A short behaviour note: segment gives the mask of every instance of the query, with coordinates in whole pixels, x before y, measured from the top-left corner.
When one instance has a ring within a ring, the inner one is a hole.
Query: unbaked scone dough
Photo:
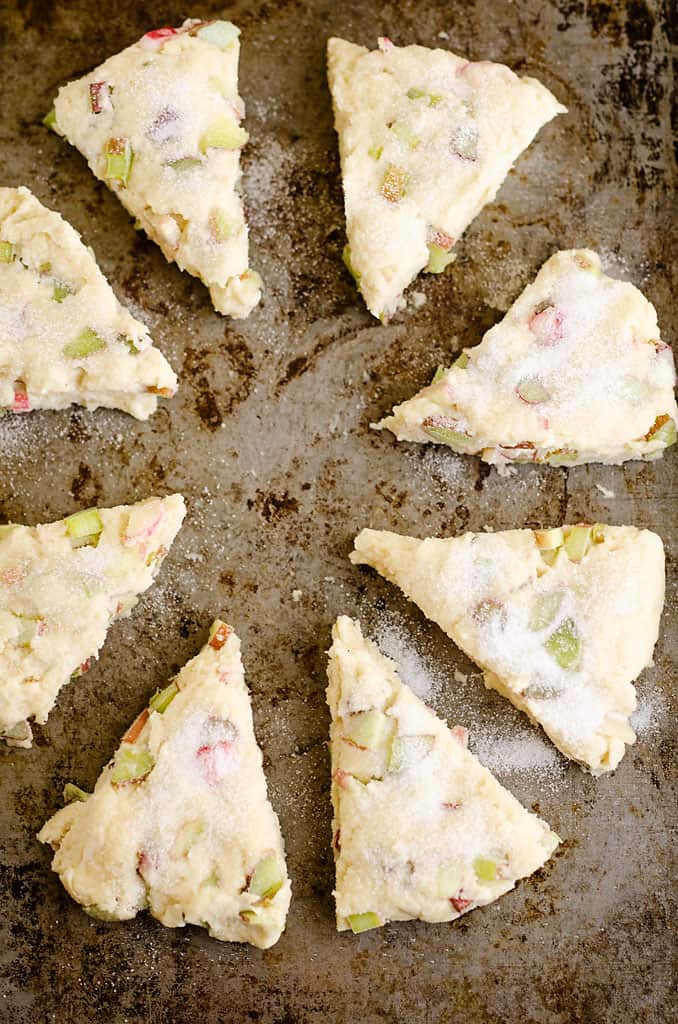
[[[538,80],[517,77],[508,67],[487,61],[470,62],[448,51],[417,46],[398,47],[382,37],[376,51],[333,37],[328,42],[328,74],[339,141],[348,237],[344,258],[371,313],[385,321],[405,303],[402,293],[423,268],[437,274],[454,258],[453,245],[485,205],[492,200],[515,161],[542,126],[565,109]]]
[[[34,409],[63,409],[74,403],[93,409],[102,406],[121,409],[143,420],[156,411],[158,394],[170,398],[177,389],[177,378],[164,356],[152,343],[147,328],[120,304],[100,270],[91,249],[85,247],[78,233],[59,214],[44,207],[27,188],[0,188],[0,408],[22,413]]]
[[[69,784],[64,795],[72,801],[48,821],[37,837],[56,850],[52,865],[68,892],[92,916],[109,920],[128,920],[145,908],[167,927],[179,927],[187,923],[205,927],[215,939],[250,943],[264,949],[277,942],[284,928],[291,893],[279,823],[268,797],[260,750],[255,738],[249,697],[240,656],[240,642],[230,626],[218,620],[213,624],[208,643],[163,690],[159,690],[125,735],[112,761],[104,768],[91,795]]]
[[[421,540],[384,531],[364,530],[357,536],[351,562],[370,565],[396,585],[472,659],[483,669],[486,686],[497,690],[542,727],[561,752],[598,775],[614,769],[636,737],[628,719],[637,706],[633,680],[651,663],[664,599],[664,552],[661,540],[655,533],[631,527],[596,524],[538,531],[517,530]]]
[[[450,370],[440,369],[429,386],[399,406],[377,426],[391,430],[401,440],[446,444],[458,452],[478,455],[486,462],[504,465],[514,462],[545,462],[555,465],[575,465],[588,462],[619,463],[629,459],[657,459],[676,439],[675,370],[671,348],[661,341],[655,308],[634,285],[611,278],[602,271],[599,257],[589,250],[571,250],[554,254],[497,325],[488,331],[478,346],[464,351]]]
[[[246,318],[261,298],[261,278],[248,265],[248,238],[240,182],[240,151],[249,138],[242,124],[246,109],[238,91],[239,29],[227,21],[202,22],[187,20],[179,29],[163,28],[151,32],[80,79],[60,88],[49,123],[85,156],[93,173],[110,187],[168,259],[207,284],[214,308],[234,318]]]
[[[34,527],[9,524],[0,527],[0,737],[15,745],[31,746],[30,717],[44,724],[62,686],[73,676],[82,674],[103,645],[111,622],[130,613],[140,594],[150,587],[184,519],[185,508],[182,496],[175,494],[163,499],[153,498],[128,506],[84,510],[60,521]]]
[[[327,699],[332,714],[331,736],[333,823],[333,845],[336,869],[336,913],[338,930],[364,931],[393,920],[451,921],[468,910],[491,903],[544,864],[560,841],[546,823],[527,811],[466,748],[466,729],[450,729],[400,681],[395,664],[362,636],[359,624],[344,616],[336,621],[329,658]]]

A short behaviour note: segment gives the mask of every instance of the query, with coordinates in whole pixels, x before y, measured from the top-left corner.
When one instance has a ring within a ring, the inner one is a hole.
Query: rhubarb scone
[[[652,661],[664,599],[664,549],[658,535],[629,526],[573,526],[537,531],[525,530],[463,535],[456,538],[420,540],[384,531],[363,530],[356,539],[352,563],[369,565],[395,584],[483,670],[486,686],[499,692],[541,726],[559,750],[597,776],[614,769],[636,737],[628,719],[636,707],[635,679]]]
[[[239,640],[229,625],[216,620],[206,645],[163,690],[158,691],[124,736],[111,762],[103,770],[91,795],[69,784],[63,794],[70,802],[48,821],[37,837],[55,850],[52,866],[68,892],[91,916],[107,920],[128,920],[145,908],[166,927],[180,927],[187,923],[205,927],[213,938],[249,943],[264,949],[276,943],[284,928],[291,892],[279,822],[268,799],[260,749],[255,738],[248,690],[245,683]]]
[[[444,444],[461,453],[476,454],[489,463],[534,462],[565,466],[597,461],[616,465],[630,459],[655,459],[676,441],[675,367],[671,348],[661,340],[655,308],[634,285],[611,278],[602,271],[599,257],[588,249],[556,252],[545,264],[498,324],[489,330],[477,347],[463,351],[451,369],[439,368],[431,384],[375,426],[391,430],[399,440]]]
[[[164,356],[154,346],[147,330],[118,300],[98,266],[91,249],[85,247],[78,233],[59,214],[44,207],[27,188],[0,188],[0,411],[26,412],[33,409],[63,409],[74,403],[93,410],[100,406],[120,409],[144,420],[157,409],[157,396],[171,397],[177,390],[177,378]]]
[[[61,88],[46,122],[84,155],[93,173],[111,188],[169,261],[202,280],[208,288],[215,309],[234,318],[246,318],[261,298],[261,278],[248,266],[248,237],[240,180],[240,153],[249,136],[242,124],[246,109],[238,91],[239,29],[228,21],[203,22],[191,19],[178,28],[163,28],[146,33],[139,41],[109,59],[87,75]]]
[[[358,623],[341,616],[335,624],[329,658],[327,698],[332,718],[331,731],[333,842],[336,871],[336,913],[338,930],[364,931],[394,920],[450,921],[469,910],[491,903],[546,863],[560,841],[545,822],[527,811],[466,748],[467,730],[457,727],[450,729],[400,680],[396,665],[363,637]]]
[[[14,745],[31,746],[29,717],[45,723],[60,690],[69,680],[85,672],[103,644],[112,621],[129,614],[141,594],[150,587],[182,523],[186,509],[181,494],[162,498],[151,498],[133,505],[80,511],[60,521],[34,527],[11,524],[0,526],[0,738]]]
[[[566,109],[536,79],[520,78],[504,65],[486,61],[470,62],[452,52],[413,45],[397,48],[388,38],[381,38],[375,51],[332,37],[328,44],[328,74],[340,151],[348,241],[343,257],[371,313],[386,322],[405,303],[403,292],[422,269],[439,274],[454,258],[453,245],[485,205],[492,201],[511,167],[542,126]]]

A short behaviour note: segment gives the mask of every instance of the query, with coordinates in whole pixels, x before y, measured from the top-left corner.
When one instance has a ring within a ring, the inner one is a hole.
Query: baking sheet
[[[98,664],[64,692],[32,750],[0,753],[0,1019],[20,1024],[247,1022],[329,1024],[362,1021],[553,1024],[672,1021],[671,891],[675,874],[674,665],[676,451],[657,463],[567,469],[522,466],[506,478],[475,460],[370,432],[367,425],[428,381],[437,365],[496,322],[545,259],[559,247],[597,247],[611,272],[636,282],[656,305],[666,340],[676,339],[671,300],[676,288],[670,197],[675,178],[670,146],[668,3],[589,0],[366,3],[284,2],[182,5],[1,0],[0,183],[27,186],[80,229],[120,298],[145,320],[182,379],[180,393],[145,425],[110,411],[32,414],[0,420],[0,521],[45,522],[95,503],[110,505],[181,490],[189,503],[188,519],[159,576],[130,619],[114,626]],[[217,612],[229,618],[240,634],[271,794],[285,832],[294,896],[286,934],[269,952],[210,941],[199,929],[168,930],[146,916],[122,925],[91,921],[65,894],[34,834],[59,805],[67,779],[90,788],[127,726],[157,687],[199,649]],[[365,525],[422,535],[582,520],[633,523],[658,530],[667,547],[670,586],[655,663],[639,681],[638,740],[613,776],[596,781],[565,761],[498,695],[484,691],[474,666],[386,582],[346,561],[354,534]],[[525,805],[537,808],[566,841],[547,867],[496,903],[450,925],[394,924],[356,938],[334,931],[325,668],[332,621],[341,612],[358,615],[438,713],[471,729],[471,746]],[[507,63],[542,80],[571,111],[546,127],[458,247],[459,259],[444,277],[419,279],[426,303],[385,328],[369,317],[340,261],[344,238],[338,158],[324,68],[324,40],[334,33],[371,47],[379,34]],[[158,25],[178,24],[187,16],[228,16],[242,27],[241,82],[252,140],[244,159],[254,264],[267,281],[264,301],[247,322],[229,322],[213,312],[204,286],[166,263],[75,151],[39,124],[57,88]]]

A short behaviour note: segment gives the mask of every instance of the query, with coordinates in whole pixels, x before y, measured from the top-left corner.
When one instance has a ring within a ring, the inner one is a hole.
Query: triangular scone
[[[484,670],[486,685],[501,693],[543,728],[560,751],[597,775],[614,769],[636,737],[628,721],[637,704],[633,681],[651,661],[664,599],[664,550],[659,536],[645,529],[599,525],[572,526],[540,531],[523,530],[465,535],[456,538],[420,540],[383,531],[363,530],[356,539],[351,561],[371,566],[396,585],[448,634],[460,648]]]
[[[419,919],[430,922],[451,921],[466,911],[492,902],[545,863],[560,841],[547,824],[526,810],[466,748],[466,729],[450,729],[399,680],[395,664],[362,636],[359,624],[341,616],[335,624],[329,662],[327,699],[332,714],[331,736],[333,823],[333,845],[336,869],[336,910],[338,930],[363,931],[391,920]]]
[[[34,527],[18,525],[0,526],[0,737],[16,745],[31,746],[30,717],[44,724],[62,686],[72,677],[85,671],[104,643],[110,625],[115,619],[128,615],[140,594],[150,586],[181,525],[186,510],[181,494],[162,499],[152,498],[134,505],[80,511],[61,521]]]
[[[156,695],[125,735],[113,759],[102,772],[91,795],[67,785],[64,796],[73,800],[48,821],[37,837],[57,850],[52,865],[68,892],[92,916],[109,920],[128,920],[145,908],[165,926],[200,925],[219,940],[247,942],[264,949],[275,943],[283,931],[290,900],[290,888],[279,821],[268,799],[260,749],[255,739],[249,695],[244,679],[239,640],[227,624],[215,621],[207,645]]]
[[[238,91],[239,29],[227,21],[202,22],[191,19],[178,29],[162,28],[151,32],[83,77],[61,88],[47,122],[85,156],[93,173],[115,191],[122,203],[168,259],[207,284],[215,309],[236,318],[245,318],[261,299],[261,278],[248,267],[248,235],[240,186],[240,150],[249,137],[241,123],[246,110]]]
[[[553,465],[573,465],[589,462],[620,463],[629,459],[656,458],[676,440],[675,372],[671,348],[660,340],[655,307],[632,284],[613,279],[602,273],[599,256],[587,249],[558,252],[544,264],[534,282],[525,289],[501,321],[488,332],[478,346],[464,351],[450,370],[438,370],[432,383],[413,398],[396,407],[377,427],[390,429],[401,440],[446,444],[459,452],[478,455],[486,462],[502,465],[511,462],[547,462]]]
[[[93,409],[102,406],[121,409],[143,420],[157,409],[157,395],[171,397],[177,389],[177,378],[164,356],[153,345],[146,327],[119,303],[97,264],[91,249],[86,248],[77,232],[58,214],[44,207],[27,188],[0,188],[0,410],[62,409],[74,403]]]
[[[452,247],[483,207],[492,200],[515,161],[543,125],[565,109],[538,80],[517,77],[508,67],[487,61],[472,63],[448,51],[417,46],[397,47],[383,37],[375,51],[332,37],[328,44],[328,74],[339,141],[348,237],[345,259],[371,313],[385,321],[404,304],[402,293],[422,269],[438,273],[453,259]]]

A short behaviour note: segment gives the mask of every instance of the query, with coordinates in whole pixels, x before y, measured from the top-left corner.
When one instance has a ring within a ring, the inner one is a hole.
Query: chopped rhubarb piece
[[[450,734],[462,747],[467,748],[468,744],[468,730],[464,727],[458,726],[450,727]]]
[[[350,249],[348,244],[346,244],[343,249],[342,254],[342,259],[346,268],[353,278],[358,283],[360,279],[360,274],[355,269],[352,264],[351,259]]]
[[[62,352],[65,357],[71,359],[80,359],[87,358],[99,351],[106,349],[106,343],[93,329],[88,327],[83,329],[77,337],[63,346]]]
[[[486,883],[494,881],[497,877],[497,865],[496,861],[482,857],[477,857],[473,863],[474,871],[478,880]]]
[[[577,462],[579,458],[579,454],[576,450],[570,449],[559,449],[549,453],[544,457],[543,461],[555,466],[566,466]]]
[[[63,797],[66,803],[70,803],[75,801],[80,802],[84,802],[89,798],[90,794],[70,782],[65,785],[63,792]]]
[[[122,538],[123,544],[127,546],[134,546],[142,544],[151,538],[155,533],[163,518],[163,508],[155,504],[142,504],[131,507]]]
[[[442,273],[450,263],[454,261],[456,255],[452,251],[432,242],[428,242],[429,258],[426,268],[426,272],[435,274]]]
[[[564,333],[563,326],[563,313],[552,304],[547,301],[538,305],[528,321],[529,328],[533,332],[538,343],[543,346],[552,346],[559,343],[563,338]]]
[[[80,664],[76,670],[72,673],[71,678],[74,679],[79,678],[87,672],[91,668],[92,658],[88,658]]]
[[[60,304],[69,295],[73,293],[67,285],[59,283],[55,283],[53,287],[52,300]]]
[[[12,263],[15,257],[13,245],[9,242],[4,241],[0,241],[0,263]]]
[[[409,175],[405,170],[395,165],[389,165],[382,180],[381,193],[384,199],[391,203],[398,203],[403,199],[406,194],[407,188],[409,181]]]
[[[394,722],[380,711],[363,711],[352,715],[346,721],[346,736],[355,745],[364,749],[376,750],[383,745],[388,735],[394,729]]]
[[[130,177],[134,156],[130,141],[123,138],[110,138],[106,144],[104,151],[106,159],[106,167],[104,176],[109,185],[116,184],[126,188]]]
[[[211,628],[208,642],[210,647],[219,650],[223,648],[233,631],[231,627],[222,622],[215,622]]]
[[[429,106],[436,107],[443,99],[442,95],[429,92],[421,88],[413,87],[407,90],[407,97],[411,100],[426,99]]]
[[[448,418],[436,416],[437,417],[427,417],[422,423],[422,430],[434,440],[451,446],[467,449],[474,444],[471,436],[458,429],[458,424]]]
[[[199,38],[217,47],[221,50],[226,50],[240,36],[240,30],[233,24],[229,21],[218,20],[208,23],[197,29],[195,35]]]
[[[546,402],[550,397],[548,392],[542,383],[536,378],[525,378],[518,383],[516,388],[516,392],[519,398],[527,404],[540,404]]]
[[[564,595],[562,591],[553,591],[553,592],[536,595],[533,600],[528,621],[528,629],[532,631],[539,631],[544,629],[552,623],[561,605]]]
[[[463,897],[460,892],[459,896],[450,898],[450,902],[455,910],[460,913],[470,906],[474,902],[470,899]]]
[[[201,819],[194,819],[183,824],[180,828],[173,844],[171,854],[174,859],[182,859],[187,856],[191,849],[205,832],[205,822]]]
[[[15,389],[14,394],[14,398],[12,407],[12,411],[18,413],[30,411],[30,404],[28,394],[24,391]]]
[[[368,155],[374,159],[379,160],[383,152],[383,146],[374,144],[368,148]]]
[[[370,912],[348,915],[346,919],[351,929],[354,934],[359,934],[365,931],[375,928],[380,927],[383,923],[377,914]]]
[[[47,127],[52,130],[54,130],[56,125],[56,115],[53,107],[44,117],[41,122]]]
[[[146,393],[154,394],[159,396],[168,398],[173,396],[174,392],[175,393],[173,389],[165,387],[160,387],[153,385],[149,385],[146,389]]]
[[[465,369],[468,365],[469,361],[469,357],[468,352],[464,350],[458,357],[453,364],[454,367],[461,369]]]
[[[209,221],[212,237],[218,242],[225,242],[233,235],[237,228],[237,223],[232,220],[227,214],[220,210],[212,213]]]
[[[490,626],[499,625],[500,629],[504,627],[506,620],[506,610],[504,604],[499,600],[492,598],[488,598],[479,602],[475,607],[473,611],[473,618],[482,626]]]
[[[546,651],[551,655],[561,668],[568,670],[575,668],[580,658],[581,646],[576,624],[572,619],[565,619],[543,645]]]
[[[539,531],[535,531],[535,541],[538,547],[542,550],[547,550],[559,548],[564,543],[564,533],[561,527]]]
[[[429,755],[433,749],[435,742],[435,737],[431,735],[411,735],[407,736],[397,736],[393,741],[387,770],[392,773],[400,773],[411,769]]]
[[[421,140],[405,122],[395,122],[390,125],[390,129],[398,140],[409,148],[414,150],[420,145]]]
[[[97,508],[91,508],[75,513],[64,520],[65,526],[72,548],[85,545],[96,546],[104,526]]]
[[[111,775],[111,782],[113,786],[117,786],[139,782],[150,773],[155,763],[150,751],[144,748],[137,747],[126,742],[116,753],[114,765]]]
[[[282,888],[284,879],[278,857],[275,853],[270,853],[257,863],[249,881],[248,892],[262,900],[271,899]]]
[[[111,108],[110,95],[110,86],[104,81],[90,83],[89,88],[90,107],[93,113],[97,114]]]
[[[241,127],[232,116],[222,115],[213,122],[203,133],[200,138],[199,145],[200,152],[204,153],[210,148],[214,148],[230,150],[240,149],[248,140],[249,136],[246,130]]]
[[[220,785],[229,767],[234,742],[234,738],[222,738],[213,743],[207,743],[200,746],[196,752],[196,758],[201,774],[209,786],[213,788]]]
[[[383,52],[387,52],[394,49],[394,45],[391,39],[385,36],[380,36],[377,41],[379,50]]]
[[[173,682],[161,690],[157,690],[153,697],[149,700],[149,707],[153,710],[161,714],[165,711],[179,691],[177,684]]]
[[[591,533],[592,527],[580,525],[571,527],[565,531],[566,535],[564,544],[564,548],[571,561],[578,562],[582,560],[589,548],[591,540]]]
[[[431,386],[437,383],[444,377],[446,372],[445,368],[441,363],[437,368],[433,377],[431,381]]]
[[[169,165],[175,172],[182,174],[193,170],[203,166],[203,162],[201,159],[192,157],[186,157],[170,162]]]
[[[240,919],[246,923],[250,923],[256,919],[258,915],[254,910],[250,909],[240,910],[239,915]]]
[[[140,735],[148,720],[149,716],[149,708],[144,708],[131,725],[123,736],[121,742],[127,744],[134,744]]]
[[[645,437],[645,441],[660,442],[664,447],[668,447],[676,443],[677,435],[676,424],[674,420],[666,414],[658,416],[649,432]]]
[[[162,27],[145,33],[141,40],[141,44],[147,48],[158,48],[169,39],[178,34],[177,29],[170,27]]]
[[[473,124],[465,123],[457,126],[453,131],[450,138],[450,148],[455,155],[466,161],[475,162],[478,158],[478,132],[477,127]]]

